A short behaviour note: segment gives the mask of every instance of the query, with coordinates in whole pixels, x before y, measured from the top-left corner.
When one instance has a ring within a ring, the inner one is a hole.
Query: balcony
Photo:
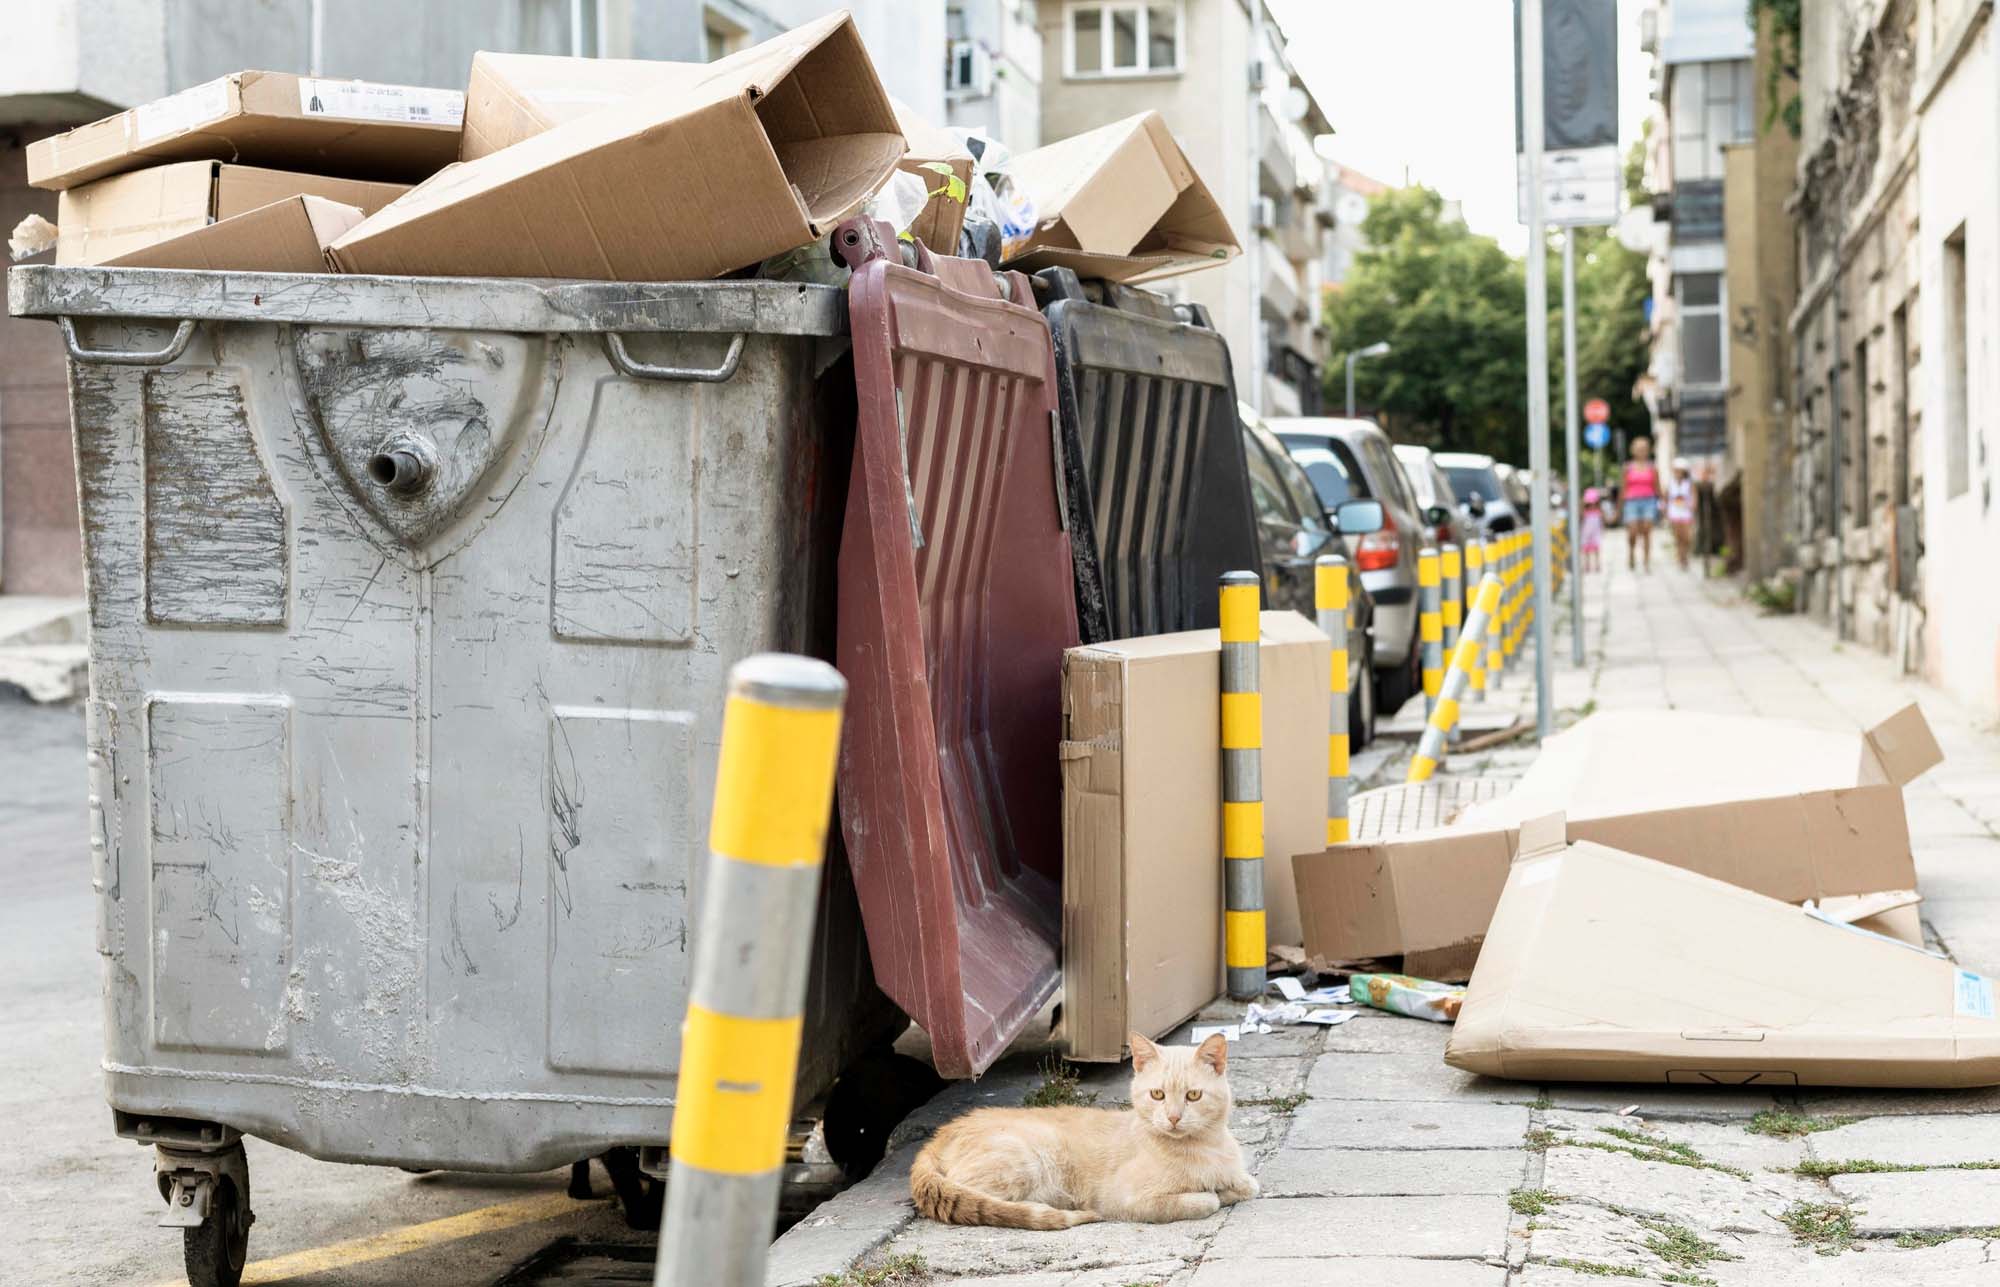
[[[1717,179],[1678,183],[1671,192],[1671,219],[1673,239],[1678,243],[1722,240],[1724,233],[1723,212],[1724,208],[1722,183]]]

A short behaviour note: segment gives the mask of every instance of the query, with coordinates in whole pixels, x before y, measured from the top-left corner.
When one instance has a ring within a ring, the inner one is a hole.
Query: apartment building
[[[1230,343],[1240,395],[1272,415],[1310,414],[1319,408],[1323,337],[1318,313],[1325,234],[1333,219],[1332,199],[1313,140],[1332,128],[1286,56],[1284,34],[1260,0],[1171,0],[1146,4],[1041,0],[1042,67],[1041,122],[1043,140],[1063,138],[1149,109],[1159,110],[1230,221],[1246,253],[1225,266],[1162,283],[1164,291],[1205,307]],[[1263,9],[1261,46],[1254,40],[1253,3]]]
[[[979,132],[1002,141],[1016,154],[1041,146],[1041,93],[1043,46],[1036,0],[954,0],[946,8],[947,37],[944,120],[951,126]]]

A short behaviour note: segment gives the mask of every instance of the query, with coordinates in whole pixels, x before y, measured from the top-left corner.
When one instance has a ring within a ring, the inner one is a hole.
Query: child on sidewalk
[[[1591,487],[1584,490],[1579,529],[1581,564],[1583,572],[1601,572],[1600,553],[1605,522],[1599,488]]]

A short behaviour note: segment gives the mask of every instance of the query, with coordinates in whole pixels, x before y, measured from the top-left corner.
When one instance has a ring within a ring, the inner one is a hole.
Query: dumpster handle
[[[633,359],[618,331],[603,332],[604,347],[613,367],[622,375],[639,379],[685,381],[713,383],[724,382],[732,378],[740,362],[746,337],[741,331],[734,335],[720,364],[711,368],[675,367],[639,362]]]
[[[80,345],[70,316],[60,316],[58,320],[69,357],[73,362],[136,366],[161,366],[172,362],[181,356],[191,339],[196,324],[193,319],[180,320],[172,338],[164,348],[151,351],[88,350]]]

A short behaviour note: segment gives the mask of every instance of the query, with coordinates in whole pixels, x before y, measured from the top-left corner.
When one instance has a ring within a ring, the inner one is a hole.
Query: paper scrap
[[[1310,1004],[1327,1005],[1346,1005],[1354,1003],[1351,994],[1349,985],[1340,985],[1319,988],[1303,995],[1300,999]]]
[[[1996,1016],[1994,981],[1971,971],[1960,969],[1955,972],[1955,1016],[1990,1020]]]
[[[1357,1011],[1351,1010],[1317,1009],[1308,1012],[1305,1016],[1305,1022],[1327,1026],[1336,1026],[1354,1019]]]
[[[1236,1041],[1240,1037],[1239,1025],[1229,1024],[1230,1025],[1197,1026],[1191,1029],[1190,1045],[1199,1045],[1208,1038],[1219,1033],[1229,1041]]]
[[[1296,977],[1280,975],[1271,979],[1271,984],[1287,1001],[1296,1002],[1300,1001],[1306,996],[1306,990]]]

